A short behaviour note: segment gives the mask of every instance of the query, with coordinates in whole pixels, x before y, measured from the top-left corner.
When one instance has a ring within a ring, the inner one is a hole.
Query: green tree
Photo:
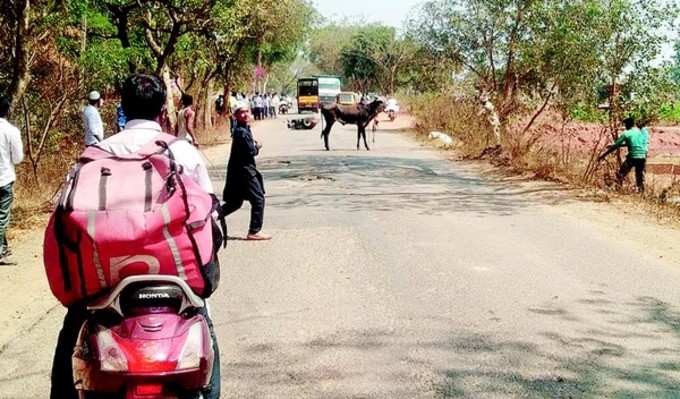
[[[394,28],[383,26],[369,26],[361,29],[353,35],[350,41],[342,50],[341,59],[344,75],[347,79],[353,82],[353,86],[361,92],[366,92],[380,89],[383,61],[388,58],[391,50],[391,46],[394,42],[396,33]]]
[[[624,108],[619,88],[625,83],[633,86],[636,80],[643,80],[657,55],[665,37],[664,32],[673,20],[674,10],[672,5],[662,1],[624,0],[560,0],[545,2],[530,0],[435,0],[425,4],[410,30],[412,35],[424,46],[441,58],[456,63],[462,76],[474,78],[479,98],[491,120],[497,120],[500,125],[494,136],[498,146],[512,118],[528,106],[536,109],[525,131],[548,106],[555,103],[568,106],[578,100],[592,99],[597,80],[605,80],[611,89],[609,99],[612,125],[617,124]]]
[[[349,45],[353,37],[361,28],[362,23],[355,23],[348,20],[344,20],[339,22],[331,22],[317,28],[311,33],[307,49],[307,55],[311,63],[315,65],[322,74],[342,76],[344,72],[343,68],[342,57],[343,49]]]

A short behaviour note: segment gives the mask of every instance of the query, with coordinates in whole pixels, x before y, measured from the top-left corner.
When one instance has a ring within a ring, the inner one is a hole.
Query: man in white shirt
[[[150,142],[163,131],[158,123],[167,93],[165,84],[159,77],[147,75],[133,75],[124,83],[122,93],[122,105],[128,120],[124,130],[95,145],[117,155],[126,155],[137,151]],[[78,397],[74,387],[71,358],[80,328],[89,315],[79,306],[72,306],[68,310],[58,341],[52,368],[52,378],[51,399],[77,399]],[[213,189],[206,166],[198,150],[186,140],[177,140],[169,146],[178,165],[182,167],[183,173],[195,179],[205,191],[213,194]],[[204,399],[217,399],[220,395],[220,379],[219,354],[211,320],[206,311],[204,315],[209,327],[216,355],[210,385],[202,393]]]
[[[83,109],[84,141],[86,146],[94,145],[104,140],[104,129],[102,120],[98,109],[102,106],[103,102],[100,95],[97,91],[91,91],[88,96],[88,105]]]
[[[15,166],[22,161],[24,157],[20,131],[7,120],[9,114],[11,101],[3,95],[0,99],[0,262],[11,254],[6,237],[6,232],[10,221],[11,207],[13,199],[13,184],[16,179]]]

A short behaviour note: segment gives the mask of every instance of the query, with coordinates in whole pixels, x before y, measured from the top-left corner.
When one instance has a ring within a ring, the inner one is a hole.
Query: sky
[[[404,22],[409,16],[410,12],[416,6],[422,3],[425,0],[312,0],[316,7],[323,17],[334,19],[340,19],[343,17],[362,17],[368,22],[380,22],[386,25],[401,28]]]
[[[323,17],[336,20],[345,17],[360,17],[369,22],[380,22],[386,25],[398,28],[403,28],[404,21],[410,16],[413,9],[424,2],[426,0],[312,0],[316,8]],[[670,59],[674,53],[673,45],[669,43],[664,46],[660,55],[660,61]],[[674,33],[672,37],[678,37]]]

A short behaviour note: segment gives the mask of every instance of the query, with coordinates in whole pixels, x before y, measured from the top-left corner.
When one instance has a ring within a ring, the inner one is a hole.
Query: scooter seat
[[[147,311],[152,312],[156,309],[162,309],[166,310],[171,309],[178,312],[185,298],[185,295],[181,288],[175,285],[167,284],[154,285],[142,284],[136,284],[128,287],[123,291],[120,298],[121,304],[121,310],[125,313],[138,313]]]

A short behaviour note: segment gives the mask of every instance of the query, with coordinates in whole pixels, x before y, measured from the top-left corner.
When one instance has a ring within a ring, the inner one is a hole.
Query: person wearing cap
[[[251,215],[249,231],[246,239],[255,241],[270,240],[271,236],[262,233],[265,199],[265,193],[262,175],[257,169],[255,159],[262,147],[260,143],[254,140],[250,126],[250,111],[247,105],[240,105],[234,111],[234,117],[236,121],[236,126],[233,131],[231,151],[227,168],[226,182],[223,194],[224,205],[222,209],[224,215],[228,215],[241,208],[246,199],[251,205]]]
[[[102,105],[102,99],[98,91],[91,91],[88,96],[88,104],[83,111],[84,137],[84,141],[86,146],[94,145],[99,143],[104,140],[104,129],[102,120],[99,111]]]

